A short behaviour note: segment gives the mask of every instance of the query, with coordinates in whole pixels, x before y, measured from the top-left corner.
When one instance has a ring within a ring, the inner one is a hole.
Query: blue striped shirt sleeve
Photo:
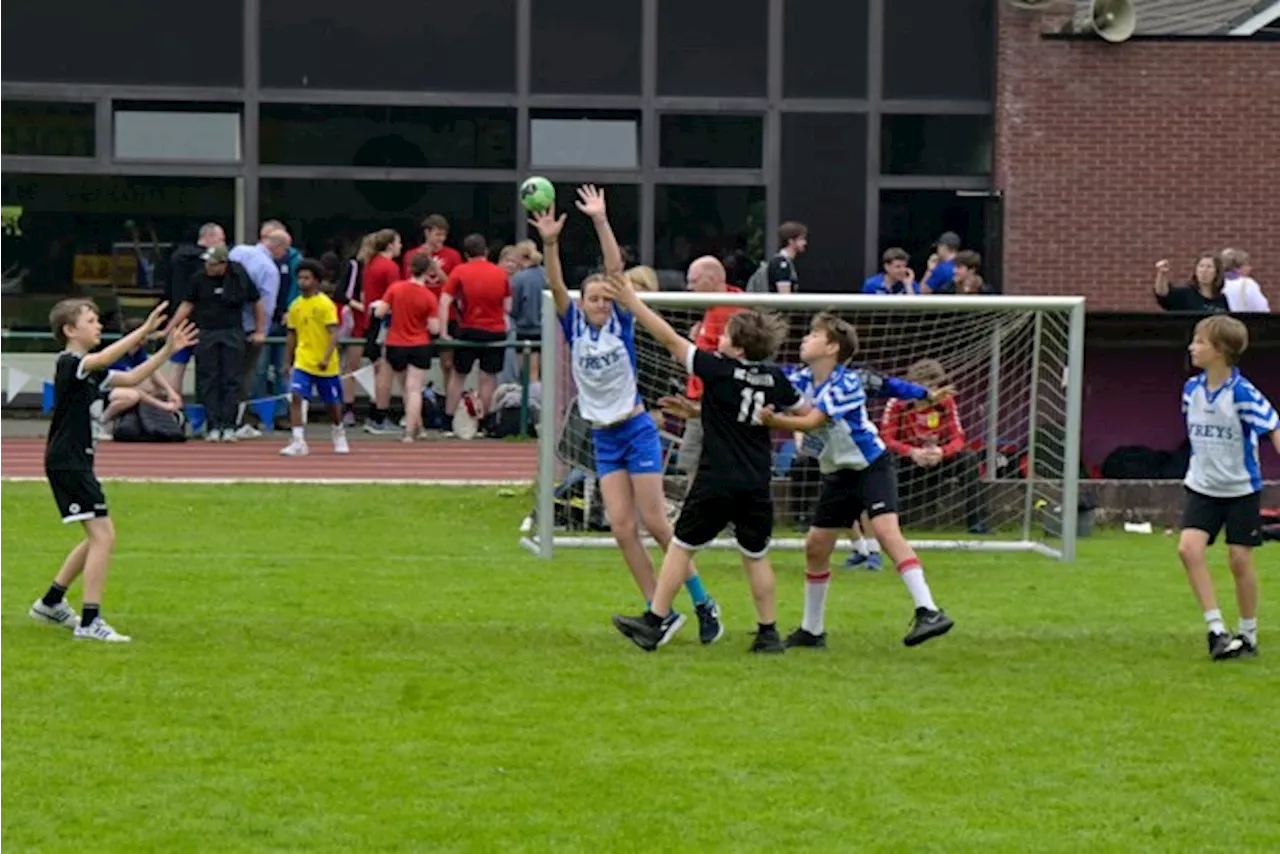
[[[832,419],[841,418],[866,405],[866,396],[858,379],[853,374],[845,374],[836,381],[828,384],[815,401],[815,406]]]
[[[1256,435],[1264,435],[1280,428],[1280,417],[1273,406],[1259,390],[1249,382],[1238,382],[1234,390],[1234,405],[1242,424]]]
[[[1187,414],[1190,408],[1193,393],[1197,380],[1193,379],[1185,382],[1182,395],[1181,411],[1183,415]]]

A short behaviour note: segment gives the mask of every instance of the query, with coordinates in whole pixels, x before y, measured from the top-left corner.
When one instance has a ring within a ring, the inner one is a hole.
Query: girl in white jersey
[[[608,221],[604,193],[589,185],[579,188],[576,208],[592,220],[601,246],[605,275],[592,275],[582,283],[580,304],[574,303],[565,284],[557,246],[566,217],[548,209],[529,220],[543,240],[546,275],[570,352],[572,375],[577,389],[579,409],[584,419],[591,424],[597,476],[613,534],[636,583],[648,602],[652,601],[656,585],[653,562],[640,537],[636,516],[665,552],[672,536],[663,490],[664,464],[659,434],[638,393],[633,318],[606,295],[606,275],[623,273],[622,254]],[[695,569],[686,584],[698,615],[700,642],[710,644],[724,633],[716,603],[708,596]],[[684,624],[680,616],[668,627],[663,643]]]

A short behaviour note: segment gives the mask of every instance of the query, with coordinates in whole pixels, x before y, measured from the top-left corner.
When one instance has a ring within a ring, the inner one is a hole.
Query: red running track
[[[96,474],[105,478],[158,479],[367,481],[471,481],[483,483],[530,481],[536,474],[536,444],[484,440],[464,441],[456,440],[424,441],[408,445],[395,441],[354,439],[349,456],[334,455],[326,435],[311,442],[310,456],[289,459],[278,454],[285,440],[260,439],[230,444],[217,444],[195,441],[179,444],[149,444],[102,442],[97,447]],[[0,443],[0,477],[43,477],[43,439],[9,438]]]

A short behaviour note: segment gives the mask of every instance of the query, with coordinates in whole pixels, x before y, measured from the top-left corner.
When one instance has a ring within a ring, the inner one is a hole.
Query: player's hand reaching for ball
[[[553,207],[540,212],[534,213],[527,222],[536,229],[544,245],[550,246],[556,244],[568,217],[563,214],[557,218]]]
[[[194,324],[185,320],[182,324],[177,324],[170,329],[167,336],[166,346],[171,352],[185,349],[198,343],[199,330]]]
[[[593,185],[587,184],[578,188],[577,192],[579,199],[575,204],[579,211],[594,220],[603,218],[607,215],[604,192]]]

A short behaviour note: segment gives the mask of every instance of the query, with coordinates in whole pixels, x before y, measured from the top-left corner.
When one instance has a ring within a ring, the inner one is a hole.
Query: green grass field
[[[1275,850],[1280,844],[1280,669],[1268,648],[1258,660],[1212,664],[1205,655],[1202,625],[1168,538],[1112,535],[1082,542],[1082,560],[1068,567],[1036,556],[924,555],[935,593],[959,624],[949,636],[916,649],[902,647],[910,601],[894,574],[840,573],[830,599],[831,650],[762,658],[746,654],[753,618],[747,587],[731,552],[705,556],[701,568],[730,628],[718,645],[701,648],[692,624],[659,654],[645,655],[614,632],[608,617],[638,605],[626,571],[610,553],[566,553],[544,564],[518,548],[516,527],[529,502],[493,491],[421,488],[108,485],[120,540],[104,613],[135,642],[118,648],[80,642],[24,616],[78,533],[59,524],[45,485],[7,483],[3,489],[3,839],[5,851],[496,850],[564,851],[1097,850]],[[796,625],[803,602],[800,555],[776,554],[783,629]],[[1235,623],[1224,553],[1218,553],[1220,592]]]

